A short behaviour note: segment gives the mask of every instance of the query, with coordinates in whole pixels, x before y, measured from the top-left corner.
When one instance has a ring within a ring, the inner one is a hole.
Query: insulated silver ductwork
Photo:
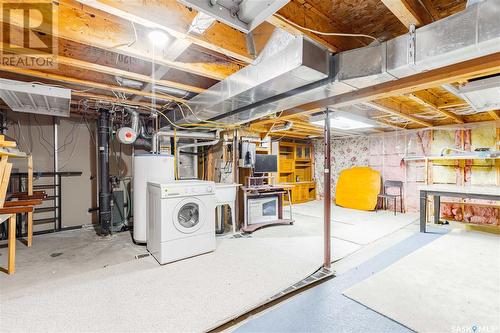
[[[295,38],[277,53],[239,71],[192,99],[192,106],[200,119],[215,119],[222,122],[233,123],[244,123],[260,117],[311,102],[442,67],[500,52],[500,0],[485,0],[469,6],[466,10],[418,29],[412,29],[409,33],[382,43],[339,53],[327,60],[327,52],[305,38]],[[327,72],[328,63],[333,64]]]
[[[191,99],[189,103],[198,119],[205,120],[215,118],[223,114],[231,115],[233,111],[252,105],[303,86],[328,78],[330,71],[330,55],[327,50],[313,42],[298,36],[293,36],[282,30],[276,30],[266,47],[255,62],[216,84],[209,89]],[[222,121],[229,123],[241,123],[273,113],[281,107],[280,103],[269,102],[264,106],[243,111],[226,118]],[[198,120],[193,116],[186,116],[188,121],[196,122]],[[298,98],[297,103],[304,102]],[[288,98],[296,98],[292,96]]]

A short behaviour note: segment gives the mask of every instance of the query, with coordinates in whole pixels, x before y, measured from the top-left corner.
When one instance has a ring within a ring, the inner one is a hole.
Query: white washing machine
[[[160,264],[164,264],[214,251],[216,246],[215,231],[215,183],[210,181],[190,180],[181,180],[167,183],[148,182],[148,205],[147,214],[148,224],[147,249]]]

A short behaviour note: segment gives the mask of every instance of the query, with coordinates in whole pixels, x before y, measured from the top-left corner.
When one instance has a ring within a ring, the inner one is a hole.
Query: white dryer
[[[214,251],[216,246],[215,231],[215,183],[210,181],[188,180],[182,180],[166,183],[148,182],[148,205],[147,214],[148,224],[147,249],[160,264],[164,264],[209,252]]]

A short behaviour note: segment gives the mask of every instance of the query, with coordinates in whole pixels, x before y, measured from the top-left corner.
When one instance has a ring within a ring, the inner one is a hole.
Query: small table
[[[440,216],[440,197],[443,196],[449,197],[468,198],[500,201],[500,187],[496,186],[464,186],[441,184],[435,184],[431,185],[425,185],[420,188],[420,232],[426,232],[427,202],[427,196],[434,196],[434,222],[438,224]]]
[[[263,185],[261,186],[242,186],[244,197],[243,196],[244,204],[244,225],[242,229],[243,232],[251,233],[261,228],[274,225],[290,225],[294,223],[292,212],[292,205],[291,200],[289,200],[290,210],[290,219],[283,219],[283,194],[287,193],[288,197],[291,198],[290,193],[290,189],[294,186],[288,185]],[[252,224],[248,224],[248,198],[271,196],[279,195],[278,204],[278,220]]]

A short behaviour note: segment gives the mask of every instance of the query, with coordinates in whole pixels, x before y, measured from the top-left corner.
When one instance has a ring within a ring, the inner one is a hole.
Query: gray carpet
[[[436,233],[416,234],[410,237],[345,273],[316,287],[257,317],[250,320],[238,328],[236,332],[250,333],[265,332],[350,332],[354,333],[365,332],[412,332],[410,329],[342,295],[343,291],[391,265],[397,261],[418,249],[434,241],[445,233],[446,229],[434,229],[430,228]]]
[[[388,268],[347,290],[345,295],[419,332],[456,332],[476,327],[478,332],[498,332],[500,328],[500,236],[461,230],[454,230],[439,239],[404,258]]]

